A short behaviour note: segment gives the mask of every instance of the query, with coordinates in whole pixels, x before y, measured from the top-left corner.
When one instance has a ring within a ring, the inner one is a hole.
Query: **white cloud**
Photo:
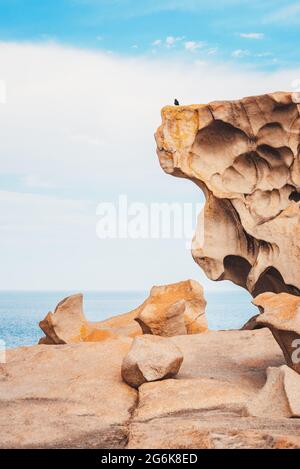
[[[102,52],[92,52],[53,45],[41,45],[0,43],[1,69],[7,88],[6,104],[1,105],[0,171],[2,180],[6,178],[6,188],[13,178],[9,194],[2,192],[0,197],[1,229],[1,261],[5,268],[0,271],[0,288],[142,289],[161,283],[194,277],[209,285],[182,244],[168,241],[120,242],[100,242],[95,235],[96,220],[95,213],[98,202],[116,200],[120,192],[127,195],[131,201],[200,202],[200,190],[190,182],[165,175],[160,168],[155,152],[154,131],[160,123],[160,110],[162,106],[173,103],[175,96],[183,104],[238,98],[243,96],[289,88],[292,80],[300,76],[300,68],[284,72],[262,73],[228,64],[206,63],[177,58],[123,58]],[[47,196],[22,192],[37,192],[39,187]]]
[[[155,47],[156,46],[160,46],[162,44],[162,40],[161,39],[157,39],[155,40],[150,44]]]
[[[217,48],[219,47],[214,47],[210,48],[206,51],[207,55],[216,55],[219,49]]]
[[[167,47],[169,48],[173,47],[176,43],[182,41],[184,38],[184,36],[178,36],[176,37],[172,36],[168,36],[165,41]]]
[[[203,47],[203,42],[195,41],[186,41],[184,44],[186,50],[193,52],[197,50],[198,49]]]
[[[249,50],[239,49],[236,50],[232,52],[232,56],[236,58],[243,58],[247,56],[251,55]]]
[[[254,57],[263,58],[268,57],[272,57],[273,55],[273,53],[269,52],[262,52],[254,54]]]
[[[264,33],[241,33],[240,36],[242,38],[250,39],[254,39],[259,40],[264,38],[265,37]]]

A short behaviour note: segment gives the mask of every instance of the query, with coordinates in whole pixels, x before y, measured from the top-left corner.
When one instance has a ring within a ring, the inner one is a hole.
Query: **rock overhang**
[[[292,93],[279,92],[235,101],[217,101],[206,105],[170,106],[162,108],[162,124],[156,133],[157,151],[161,166],[166,173],[192,180],[204,191],[206,203],[199,220],[192,247],[192,253],[195,260],[212,280],[230,280],[247,289],[253,296],[266,291],[300,294],[299,269],[299,224],[300,158],[300,108]]]

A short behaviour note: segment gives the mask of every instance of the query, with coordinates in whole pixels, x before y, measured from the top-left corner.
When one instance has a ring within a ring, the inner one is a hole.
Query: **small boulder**
[[[191,280],[163,286],[156,286],[151,289],[150,295],[146,301],[136,310],[137,315],[136,320],[142,328],[144,334],[150,334],[168,337],[180,335],[191,334],[206,332],[208,328],[205,313],[206,302],[204,298],[202,287],[198,282]]]
[[[253,304],[259,307],[262,312],[256,319],[256,323],[268,327],[272,333],[282,350],[288,366],[300,374],[300,297],[285,293],[276,294],[271,292],[267,292],[258,296],[253,300]]]
[[[123,361],[121,371],[123,380],[132,387],[137,388],[142,384],[148,382],[156,381],[173,377],[177,374],[183,361],[183,356],[179,348],[168,339],[152,335],[145,335],[134,338],[132,347]]]

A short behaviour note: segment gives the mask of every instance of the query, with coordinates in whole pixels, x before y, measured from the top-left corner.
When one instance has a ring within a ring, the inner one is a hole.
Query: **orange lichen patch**
[[[101,329],[96,329],[93,331],[88,335],[84,337],[84,341],[87,342],[100,342],[105,340],[118,338],[119,336],[113,332],[109,330]]]
[[[80,328],[80,336],[81,340],[85,340],[86,336],[88,336],[90,329],[88,325],[88,323],[83,324]]]
[[[198,129],[199,117],[198,118],[197,106],[187,106],[189,107],[182,106],[176,107],[172,106],[168,106],[163,108],[161,113],[163,124],[160,129],[158,138],[160,147],[167,151],[180,150],[191,144]],[[172,145],[168,144],[172,139]]]
[[[116,316],[97,323],[94,326],[98,328],[111,328],[116,334],[121,335],[125,335],[129,337],[134,337],[141,334],[142,332],[138,324],[134,320],[137,314],[137,310],[133,310],[133,311]]]

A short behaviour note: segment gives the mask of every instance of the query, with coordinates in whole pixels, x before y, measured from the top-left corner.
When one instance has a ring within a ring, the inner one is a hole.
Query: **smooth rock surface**
[[[144,383],[154,381],[170,378],[176,376],[183,361],[183,357],[179,348],[169,339],[157,336],[149,335],[143,335],[134,339],[130,350],[123,361],[121,371],[123,379],[132,387],[137,388]]]
[[[170,338],[182,350],[184,361],[176,379],[144,384],[139,388],[139,404],[134,413],[130,428],[128,448],[284,448],[293,448],[300,447],[300,419],[260,417],[252,417],[246,414],[246,407],[258,394],[266,383],[266,371],[268,367],[279,367],[284,364],[284,358],[278,345],[274,340],[270,331],[266,328],[260,330],[250,331],[211,331],[205,334]]]
[[[258,394],[247,406],[247,414],[251,416],[260,417],[268,417],[276,419],[283,417],[291,418],[300,417],[300,376],[294,371],[285,365],[278,368],[269,368],[267,371],[267,380],[265,385]]]
[[[257,397],[266,384],[268,367],[281,367],[284,363],[283,354],[268,328],[252,331],[210,331],[205,334],[184,335],[170,338],[150,337],[156,339],[170,341],[181,349],[184,359],[176,379],[145,383],[137,391],[123,383],[120,370],[123,358],[127,355],[132,343],[130,338],[108,339],[104,342],[51,346],[39,346],[18,348],[7,352],[8,363],[0,367],[0,447],[41,448],[69,447],[116,448],[300,448],[300,418],[274,417],[253,417],[246,414],[245,409],[247,404]],[[294,386],[288,383],[289,390]]]
[[[169,106],[162,109],[162,124],[156,134],[157,150],[161,166],[166,173],[193,180],[203,191],[207,200],[204,209],[200,215],[192,249],[194,259],[212,280],[229,280],[245,288],[254,296],[267,291],[300,294],[300,218],[299,204],[300,170],[299,147],[300,123],[300,106],[294,101],[293,94],[280,92],[233,101],[213,102],[207,105]]]
[[[156,286],[151,289],[149,298],[136,310],[136,320],[140,325],[144,333],[170,337],[173,336],[206,332],[208,328],[205,313],[206,302],[204,298],[203,289],[199,283],[193,280],[188,280],[177,283],[163,286]]]
[[[137,392],[121,380],[120,371],[122,360],[130,348],[131,340],[123,338],[103,342],[53,346],[41,345],[14,349],[7,352],[7,364],[0,367],[0,448],[121,448],[126,445],[128,437],[128,423],[137,401]]]

